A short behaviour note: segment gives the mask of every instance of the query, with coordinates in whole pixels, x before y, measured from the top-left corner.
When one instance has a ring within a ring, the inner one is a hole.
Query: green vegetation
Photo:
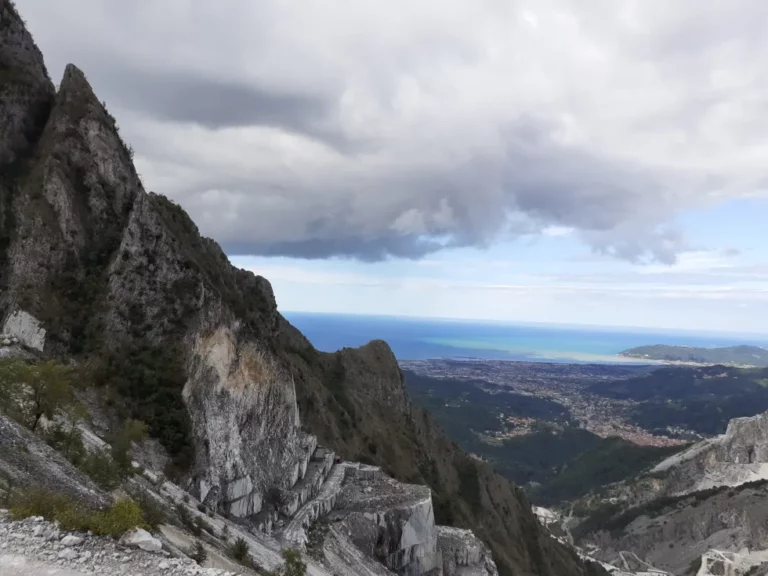
[[[472,429],[477,431],[502,429],[497,415],[528,417],[554,422],[567,422],[571,419],[569,410],[561,404],[547,399],[510,392],[504,387],[484,381],[465,381],[453,379],[433,378],[421,375],[408,371],[404,371],[409,393],[414,401],[419,405],[430,404],[429,399],[446,400],[440,410],[439,402],[431,402],[431,412],[451,436],[451,431],[446,425],[452,427],[458,418],[457,428],[463,428],[462,424],[468,420],[473,424]]]
[[[601,439],[595,447],[585,451],[568,460],[559,470],[546,478],[542,485],[534,489],[531,494],[532,499],[544,506],[577,499],[591,492],[599,491],[601,487],[629,478],[633,477],[671,455],[685,448],[687,446],[661,447],[640,446],[617,438]]]
[[[118,487],[121,483],[123,479],[121,472],[115,465],[111,457],[105,452],[95,451],[88,454],[85,458],[79,465],[79,469],[87,475],[104,490],[110,491]]]
[[[306,563],[302,561],[300,550],[290,548],[282,550],[282,555],[285,563],[272,572],[271,576],[306,576],[307,567]]]
[[[70,407],[74,404],[73,385],[73,370],[52,360],[41,362],[31,362],[15,359],[0,359],[0,408],[13,418],[34,431],[43,416],[51,420],[57,410]]]
[[[194,560],[198,565],[203,565],[207,559],[208,555],[206,550],[202,543],[198,540],[196,540],[194,547],[190,550],[188,554],[190,558]]]
[[[639,404],[632,410],[631,417],[636,424],[652,431],[666,431],[668,427],[678,427],[704,434],[712,435],[725,432],[728,422],[733,418],[751,416],[768,410],[768,389],[761,382],[768,377],[768,368],[749,369],[720,366],[701,367],[667,367],[658,369],[644,376],[621,381],[600,383],[591,386],[589,392],[610,398],[635,401]]]
[[[66,495],[49,492],[42,490],[32,490],[14,494],[11,498],[11,503],[10,513],[12,518],[16,520],[34,516],[41,516],[48,520],[57,522],[66,530],[90,531],[97,535],[106,535],[117,537],[135,527],[146,527],[141,508],[138,504],[130,500],[120,500],[116,502],[106,511],[95,511],[79,505]]]
[[[247,566],[251,566],[251,559],[248,544],[242,537],[238,537],[229,549],[229,554],[234,560],[243,565]]]
[[[131,419],[126,420],[112,443],[111,456],[119,471],[122,476],[127,476],[133,472],[133,467],[130,452],[132,442],[138,442],[145,439],[147,435],[147,426],[144,422]]]
[[[641,516],[646,516],[653,518],[672,510],[692,506],[698,506],[701,502],[723,493],[727,493],[729,497],[744,490],[760,488],[764,491],[768,489],[768,480],[759,480],[743,484],[737,487],[720,486],[683,495],[662,497],[651,500],[641,505],[625,509],[619,504],[604,504],[593,510],[591,514],[572,530],[573,537],[577,539],[593,532],[605,530],[613,533],[617,533],[625,529],[628,525]]]
[[[343,429],[348,430],[355,427],[356,423],[356,416],[353,404],[347,394],[344,384],[346,376],[344,367],[340,356],[337,356],[328,369],[323,372],[324,376],[324,385],[330,393],[333,400],[331,404],[332,409],[336,411]]]
[[[190,464],[193,453],[191,444],[189,415],[182,397],[182,392],[186,379],[181,352],[173,347],[158,347],[139,345],[125,347],[121,352],[109,355],[95,375],[97,385],[113,388],[124,402],[116,406],[127,417],[139,418],[146,423],[151,436],[159,440],[173,458],[178,469],[183,470]]]
[[[96,451],[87,454],[78,424],[88,416],[85,407],[75,402],[74,393],[74,370],[53,361],[31,362],[15,359],[0,359],[0,409],[33,431],[38,431],[44,440],[105,490],[111,490],[119,486],[124,479],[133,472],[130,454],[131,443],[146,438],[147,425],[140,421],[127,419],[113,440],[110,454]],[[38,425],[42,417],[52,420],[58,411],[63,413],[65,419],[50,423],[45,429],[40,430]]]
[[[86,458],[87,454],[82,439],[82,434],[77,426],[77,421],[73,419],[65,422],[57,422],[50,425],[41,433],[46,443],[63,455],[68,460],[79,467]]]
[[[711,348],[668,345],[649,345],[632,348],[619,353],[622,356],[628,357],[675,362],[687,362],[703,364],[720,364],[734,366],[747,366],[768,367],[768,349],[747,345]]]
[[[683,447],[666,448],[644,447],[616,438],[603,439],[588,431],[572,425],[567,409],[553,401],[506,392],[486,382],[462,381],[451,379],[437,379],[406,372],[406,380],[414,403],[429,411],[450,437],[464,449],[489,461],[500,474],[520,485],[531,485],[529,496],[535,503],[546,506],[578,498],[601,487],[635,475]],[[488,441],[495,432],[509,431],[512,427],[499,419],[499,413],[539,419],[529,434],[501,440]],[[470,479],[459,469],[463,497],[474,507],[479,506],[475,490],[469,484]],[[446,504],[437,501],[436,506]]]

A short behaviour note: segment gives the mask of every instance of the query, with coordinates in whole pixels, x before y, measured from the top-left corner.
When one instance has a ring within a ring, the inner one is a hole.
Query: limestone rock
[[[85,503],[93,507],[105,507],[108,500],[95,484],[61,455],[45,443],[42,438],[10,419],[0,414],[0,471],[16,485],[40,486],[49,491],[65,493],[77,501]],[[53,530],[44,532],[45,540],[58,538],[58,531]]]
[[[61,544],[67,547],[78,546],[82,544],[84,540],[82,537],[71,535],[67,535],[61,539]]]
[[[498,572],[490,552],[484,544],[469,530],[442,526],[437,526],[437,546],[441,556],[443,576],[451,576],[460,573],[462,568],[474,566],[481,567],[488,576],[496,576]]]
[[[0,69],[3,73],[0,83],[0,174],[4,173],[17,159],[30,151],[43,128],[54,97],[54,88],[48,76],[41,54],[18,13],[9,0],[0,0]]]
[[[119,542],[123,545],[132,547],[136,547],[149,552],[159,552],[162,548],[162,543],[146,531],[140,528],[135,528],[122,536]]]
[[[170,392],[180,428],[160,437],[194,450],[183,484],[212,512],[216,510],[268,527],[280,513],[293,515],[284,531],[303,539],[310,524],[333,510],[342,492],[337,465],[311,466],[318,440],[347,456],[370,455],[400,478],[429,480],[444,500],[463,499],[458,486],[459,471],[477,476],[479,508],[460,501],[468,522],[497,549],[509,572],[559,576],[581,576],[583,565],[539,528],[522,493],[456,448],[427,416],[411,406],[402,374],[389,347],[380,341],[334,354],[321,354],[279,314],[269,281],[232,266],[218,244],[203,237],[183,209],[163,196],[145,192],[132,161],[132,151],[120,138],[115,121],[93,92],[82,70],[68,64],[55,97],[38,50],[9,0],[0,0],[0,71],[12,81],[0,83],[0,109],[0,295],[0,318],[25,312],[24,330],[13,334],[27,345],[55,354],[79,356],[86,348],[94,361],[131,349],[158,348],[180,362],[183,383]],[[357,467],[353,480],[363,484],[356,507],[350,499],[342,512],[357,542],[391,569],[411,574],[440,568],[434,514],[429,487],[395,488],[372,467]],[[0,467],[21,483],[33,478],[91,503],[102,505],[105,497],[75,470],[54,459],[44,466],[43,449],[0,416]],[[6,447],[19,437],[39,452],[23,459]],[[357,558],[338,538],[332,548],[336,558]],[[264,563],[274,569],[280,557],[265,544]],[[20,161],[28,177],[18,178]],[[29,317],[39,322],[34,331]]]
[[[65,548],[58,553],[58,558],[68,560],[73,560],[78,558],[78,553],[70,548]]]
[[[3,344],[7,346],[13,343],[11,338],[33,349],[40,351],[44,350],[46,332],[37,319],[23,310],[15,310],[6,320],[2,331],[10,336],[3,341]]]

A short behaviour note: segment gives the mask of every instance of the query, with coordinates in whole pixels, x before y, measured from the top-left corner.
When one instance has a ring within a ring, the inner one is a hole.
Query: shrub
[[[181,524],[192,532],[196,536],[200,536],[202,532],[200,527],[195,521],[187,508],[182,504],[176,504],[176,512],[178,517]]]
[[[146,438],[147,434],[147,426],[144,422],[132,419],[128,419],[124,423],[114,440],[112,444],[112,458],[123,476],[128,476],[133,472],[132,461],[130,451],[132,442],[137,442]]]
[[[246,541],[242,537],[238,537],[228,550],[231,557],[241,564],[246,565],[250,564],[249,548]]]
[[[167,522],[167,513],[163,506],[157,502],[155,498],[151,494],[144,490],[134,495],[134,498],[139,505],[142,511],[142,515],[147,525],[153,528],[157,528],[158,526]]]
[[[176,471],[186,469],[191,462],[193,454],[191,439],[189,414],[182,397],[182,391],[186,381],[186,376],[182,350],[173,346],[163,347],[143,345],[123,347],[120,352],[108,355],[94,376],[97,384],[113,390],[125,401],[126,415],[143,419],[147,424],[149,433],[160,441],[172,457]]]
[[[107,535],[116,537],[135,527],[146,527],[141,509],[137,503],[126,499],[116,502],[106,511],[94,511],[75,502],[67,495],[36,489],[12,495],[11,517],[16,520],[34,516],[41,516],[50,521],[58,522],[63,529],[83,531],[89,530],[98,535]]]
[[[135,527],[146,527],[139,504],[128,499],[124,499],[114,503],[107,512],[94,514],[90,528],[93,533],[97,535],[103,535],[118,536]]]
[[[207,559],[207,552],[204,547],[202,543],[198,540],[188,555],[199,565],[202,565]]]
[[[109,455],[103,452],[96,451],[87,455],[79,467],[80,469],[102,488],[109,491],[114,489],[119,486],[122,480],[122,474]]]
[[[70,367],[59,364],[52,360],[34,363],[16,359],[0,359],[0,396],[2,403],[0,407],[12,417],[34,431],[43,415],[51,420],[58,409],[70,406],[74,403],[72,383],[73,379],[73,371]]]
[[[282,555],[285,563],[273,573],[276,576],[306,576],[307,566],[302,559],[300,551],[292,548],[282,550]]]
[[[63,423],[59,422],[51,425],[44,431],[42,435],[47,444],[63,455],[68,460],[78,467],[86,457],[86,452],[82,438],[82,434],[75,424],[71,423]]]
[[[41,516],[51,521],[59,521],[63,528],[72,530],[83,529],[83,524],[87,524],[86,518],[89,514],[66,495],[38,489],[34,489],[12,494],[10,498],[11,507],[10,512],[12,518],[16,520],[34,516]]]

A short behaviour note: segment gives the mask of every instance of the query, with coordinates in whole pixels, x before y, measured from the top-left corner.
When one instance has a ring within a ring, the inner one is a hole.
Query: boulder
[[[58,559],[73,560],[78,557],[78,553],[73,550],[74,549],[69,548],[65,548],[58,553]]]
[[[74,546],[78,546],[82,544],[84,540],[82,537],[72,535],[68,535],[61,539],[61,544],[68,547]]]
[[[124,534],[120,539],[119,543],[126,546],[136,547],[149,552],[159,552],[162,548],[162,542],[146,531],[140,528],[135,528]]]

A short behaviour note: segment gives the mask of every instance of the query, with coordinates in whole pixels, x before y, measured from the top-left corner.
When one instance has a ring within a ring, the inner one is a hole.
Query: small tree
[[[70,367],[59,364],[52,360],[38,363],[32,363],[11,359],[0,361],[0,390],[7,410],[34,431],[37,427],[42,416],[52,419],[57,410],[70,406],[74,403],[73,388],[73,371]]]
[[[197,540],[194,546],[189,555],[198,565],[202,565],[207,559],[207,552],[205,548],[201,542]]]
[[[230,554],[235,560],[244,565],[250,564],[249,548],[246,541],[242,537],[238,537],[229,550]]]
[[[120,471],[121,475],[126,476],[132,472],[132,461],[130,451],[132,442],[138,442],[146,438],[147,434],[147,425],[143,422],[137,420],[127,419],[113,441],[111,451],[112,457]]]
[[[288,548],[281,551],[284,560],[284,564],[271,573],[275,576],[306,576],[307,567],[306,563],[302,560],[301,553],[298,549]]]

